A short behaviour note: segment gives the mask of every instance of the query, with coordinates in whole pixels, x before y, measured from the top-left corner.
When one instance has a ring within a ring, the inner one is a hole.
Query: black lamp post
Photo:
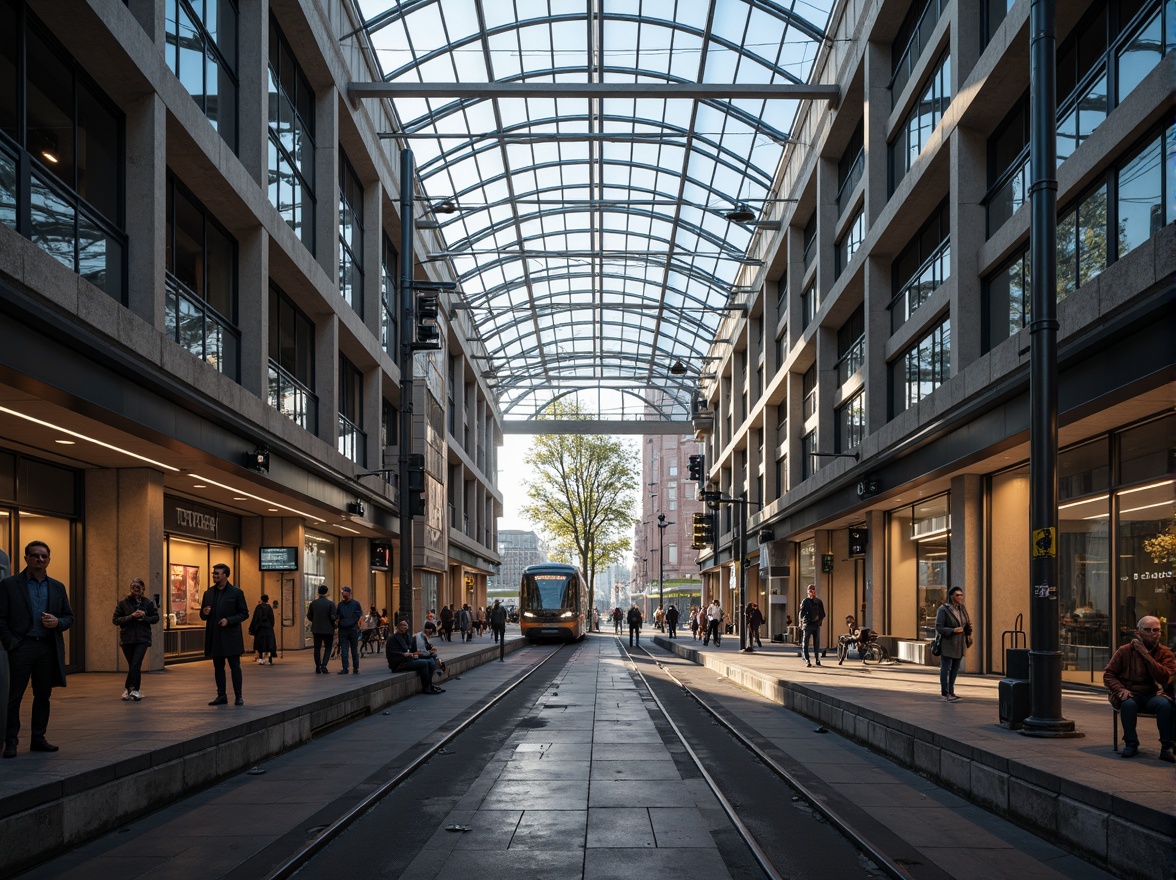
[[[658,521],[657,525],[659,537],[659,606],[661,606],[664,613],[664,531],[669,525],[673,525],[674,521],[666,521],[665,515],[659,513],[657,517]]]

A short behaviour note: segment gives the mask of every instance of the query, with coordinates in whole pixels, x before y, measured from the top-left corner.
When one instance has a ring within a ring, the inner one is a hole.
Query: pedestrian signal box
[[[713,518],[708,513],[697,512],[692,515],[692,549],[704,549],[714,544],[714,529]]]

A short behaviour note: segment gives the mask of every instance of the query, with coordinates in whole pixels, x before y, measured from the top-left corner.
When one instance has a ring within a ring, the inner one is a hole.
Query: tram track
[[[380,804],[394,791],[416,775],[431,760],[444,752],[446,746],[474,725],[562,652],[566,645],[561,645],[528,669],[481,702],[477,707],[458,719],[450,726],[439,729],[440,736],[421,743],[415,755],[390,778],[370,792],[267,874],[264,880],[284,880],[293,876],[309,864],[333,842],[351,828]]]
[[[925,880],[946,875],[923,861],[914,850],[857,807],[847,803],[839,804],[828,793],[811,784],[771,754],[773,747],[733,722],[728,713],[715,707],[680,678],[669,665],[643,647],[628,650],[619,636],[617,643],[687,752],[698,766],[722,807],[767,875],[773,878],[789,876],[790,872],[778,869],[769,853],[772,848],[761,843],[739,814],[739,786],[721,786],[706,768],[695,747],[687,738],[688,723],[678,723],[667,706],[675,694],[702,710],[708,719],[748,752],[792,793],[788,801],[795,807],[806,807],[839,833],[869,861],[867,871],[874,876],[885,876],[901,880]],[[657,689],[640,666],[650,663],[666,680]],[[879,836],[887,839],[885,847],[879,841]]]

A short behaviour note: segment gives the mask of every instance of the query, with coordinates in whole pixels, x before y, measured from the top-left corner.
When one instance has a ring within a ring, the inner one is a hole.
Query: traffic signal
[[[423,291],[416,294],[415,322],[415,338],[414,349],[421,350],[438,350],[442,348],[438,324],[439,308],[439,293],[435,291]]]
[[[703,490],[700,494],[700,499],[706,504],[709,509],[716,511],[719,509],[722,498],[722,493],[718,490],[708,489],[710,490]]]
[[[424,455],[419,453],[408,454],[408,474],[409,478],[407,490],[407,494],[410,516],[424,515],[425,511],[424,493],[425,489],[425,466]]]
[[[688,478],[692,481],[699,482],[703,482],[705,478],[705,467],[704,456],[700,454],[689,455],[688,462]]]
[[[708,513],[698,512],[693,514],[692,523],[692,548],[697,550],[709,547],[714,543],[714,527],[712,518]]]

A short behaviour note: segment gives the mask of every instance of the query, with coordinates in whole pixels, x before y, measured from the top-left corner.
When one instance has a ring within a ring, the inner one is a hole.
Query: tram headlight
[[[567,611],[560,614],[561,618],[566,619],[574,617],[575,613],[571,611]]]
[[[523,617],[528,618],[535,618],[536,614],[532,612],[528,611],[524,612],[523,613]]]

